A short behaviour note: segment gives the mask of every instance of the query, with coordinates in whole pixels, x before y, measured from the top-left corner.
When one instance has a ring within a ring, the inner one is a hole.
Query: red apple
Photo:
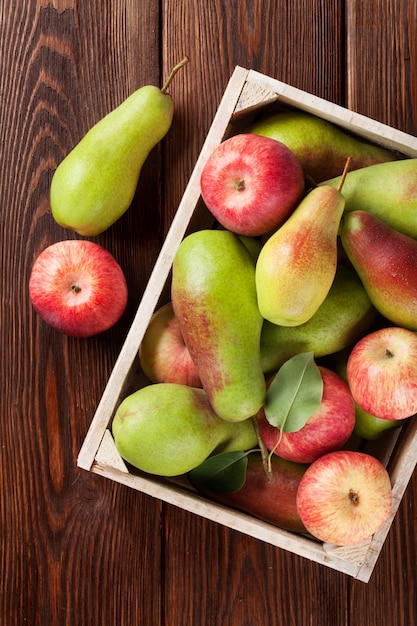
[[[355,407],[353,398],[346,384],[339,375],[327,368],[319,366],[323,381],[323,393],[321,405],[308,419],[306,423],[300,430],[293,432],[282,432],[268,422],[262,409],[258,416],[260,434],[268,450],[285,459],[300,463],[311,463],[325,453],[339,449],[346,443],[353,431],[355,424]]]
[[[123,272],[111,253],[98,244],[87,240],[64,240],[51,245],[42,251],[33,264],[29,282],[29,296],[35,310],[43,320],[66,335],[78,337],[88,337],[102,332],[108,329],[118,321],[126,307],[128,294],[126,282]]]
[[[232,137],[222,142],[213,152],[205,164],[201,176],[201,194],[206,205],[219,222],[226,228],[240,235],[253,236],[263,235],[276,229],[292,212],[301,199],[305,187],[303,170],[295,154],[283,143],[267,137],[244,133]]]
[[[160,308],[153,314],[139,348],[139,356],[142,370],[151,382],[166,382],[183,384],[195,387],[202,386],[193,360],[184,342],[179,324],[175,316],[171,302],[169,302]]]
[[[389,474],[381,462],[371,455],[356,451],[340,450],[324,455],[311,464],[300,481],[296,498],[297,511],[305,526],[312,535],[321,541],[341,546],[361,542],[371,537],[390,515],[392,507],[392,490]]]
[[[366,335],[355,344],[348,358],[346,372],[347,379],[352,395],[359,406],[372,415],[381,419],[398,420],[405,419],[417,413],[417,333],[400,327],[385,327]]]

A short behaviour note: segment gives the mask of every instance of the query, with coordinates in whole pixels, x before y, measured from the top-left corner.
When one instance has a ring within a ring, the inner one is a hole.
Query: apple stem
[[[189,61],[189,60],[188,56],[185,56],[180,62],[173,67],[165,83],[161,89],[161,93],[165,94],[168,88],[174,77],[181,68],[186,65]]]
[[[77,283],[72,283],[70,287],[70,290],[74,293],[79,293],[81,290],[81,288],[79,284]]]
[[[351,161],[351,157],[349,156],[347,159],[342,175],[341,179],[337,188],[337,191],[340,192],[342,191],[342,188],[344,184],[347,174],[348,173]]]
[[[243,179],[239,179],[236,183],[235,188],[237,191],[241,191],[245,190],[245,182]]]
[[[253,424],[258,443],[260,449],[263,467],[266,475],[267,475],[269,482],[272,478],[272,471],[269,459],[268,451],[265,444],[260,432],[258,421],[255,415],[252,419]]]
[[[359,497],[357,493],[351,489],[349,491],[349,499],[352,504],[356,506],[357,505],[359,504]]]

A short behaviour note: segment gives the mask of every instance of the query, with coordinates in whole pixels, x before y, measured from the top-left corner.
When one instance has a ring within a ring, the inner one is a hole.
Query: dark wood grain
[[[394,0],[387,3],[382,0],[362,2],[355,0],[346,4],[347,36],[347,57],[349,71],[347,75],[347,106],[359,112],[411,134],[417,135],[417,82],[417,5],[414,1]],[[365,587],[354,580],[351,584],[351,624],[355,626],[374,623],[400,624],[405,626],[414,622],[417,614],[416,578],[413,569],[417,561],[416,546],[417,511],[416,506],[417,478],[414,474],[370,581]]]
[[[417,51],[416,47],[417,5],[411,0],[368,0],[364,3],[360,0],[353,0],[346,3],[347,44],[347,56],[349,71],[347,75],[347,104],[352,109],[412,134],[416,134],[417,124],[417,84],[416,73]]]
[[[0,624],[11,626],[114,626],[249,626],[266,625],[411,626],[417,614],[415,586],[417,478],[412,479],[370,582],[366,585],[323,567],[76,468],[76,458],[206,134],[234,66],[250,67],[416,135],[417,66],[416,7],[414,0],[300,0],[294,4],[283,0],[182,2],[40,0],[18,1],[0,7],[0,139],[1,293],[0,496]],[[60,228],[51,217],[48,198],[51,176],[57,164],[90,127],[136,88],[147,83],[160,85],[172,66],[187,53],[191,59],[169,88],[177,106],[172,129],[146,162],[132,208],[110,229],[95,239],[118,258],[128,280],[129,304],[121,321],[108,333],[86,340],[67,339],[46,326],[32,311],[26,286],[36,254],[50,243],[76,235]]]
[[[134,2],[64,3],[20,3],[20,11],[2,8],[1,131],[2,266],[1,351],[2,392],[1,469],[1,624],[59,625],[72,624],[159,623],[161,598],[160,575],[161,548],[160,533],[161,504],[76,470],[75,460],[133,314],[161,242],[159,196],[156,177],[148,172],[159,168],[160,152],[152,154],[142,188],[148,206],[137,206],[112,232],[97,239],[120,260],[128,279],[130,300],[127,312],[118,327],[100,337],[81,342],[58,335],[33,315],[28,299],[27,284],[32,261],[47,244],[75,235],[58,227],[50,216],[48,198],[50,179],[56,165],[93,123],[115,106],[130,92],[144,82],[159,81],[159,3],[145,3],[139,16]],[[140,32],[140,46],[127,40]]]

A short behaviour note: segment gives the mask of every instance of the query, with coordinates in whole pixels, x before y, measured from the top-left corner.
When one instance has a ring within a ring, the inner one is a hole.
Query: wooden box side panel
[[[350,559],[340,557],[325,550],[321,543],[309,537],[298,535],[279,528],[249,515],[212,501],[197,493],[191,486],[186,487],[186,481],[165,479],[145,474],[141,472],[129,473],[124,461],[119,457],[111,435],[108,430],[104,437],[95,462],[91,469],[92,472],[130,487],[141,492],[209,520],[223,525],[237,531],[332,568],[354,577],[358,574],[363,559],[351,557],[355,550],[363,553],[364,549],[363,545],[351,548]]]
[[[165,502],[273,545],[346,574],[365,583],[369,581],[407,485],[415,468],[417,457],[417,420],[415,419],[408,426],[402,437],[397,439],[397,444],[391,458],[392,467],[390,472],[393,489],[393,504],[389,518],[371,538],[358,544],[340,547],[321,543],[309,537],[294,534],[262,521],[249,515],[214,502],[198,494],[187,481],[186,478],[166,479],[150,476],[140,472],[131,473],[117,451],[110,432],[106,431],[91,471],[140,491]]]
[[[199,182],[202,169],[211,152],[222,140],[246,80],[248,71],[238,67],[233,74],[226,89],[199,157],[152,272],[137,312],[97,409],[78,456],[77,465],[88,471],[94,462],[94,458],[109,422],[112,418],[116,407],[119,402],[125,381],[137,355],[137,351],[155,308],[170,271],[175,253],[185,233],[200,196]]]
[[[280,101],[327,120],[374,143],[399,152],[410,158],[417,157],[417,138],[336,104],[330,102],[255,71],[251,69],[248,74],[248,82],[252,81],[257,84],[276,93]]]

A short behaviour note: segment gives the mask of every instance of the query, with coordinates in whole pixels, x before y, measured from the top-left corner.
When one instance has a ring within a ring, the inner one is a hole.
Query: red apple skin
[[[263,409],[259,412],[258,417],[260,434],[267,448],[275,454],[285,459],[299,463],[311,463],[324,454],[341,448],[349,440],[355,425],[355,404],[348,387],[341,377],[330,369],[319,366],[323,381],[323,395],[321,404],[318,410],[308,418],[307,422],[300,430],[290,433],[284,432],[268,423]]]
[[[207,161],[201,175],[201,192],[203,200],[210,211],[223,226],[239,235],[252,236],[264,235],[278,228],[293,211],[301,199],[305,188],[304,175],[301,165],[292,151],[282,143],[270,138],[247,133],[243,133],[225,140],[215,149]]]
[[[98,244],[87,240],[66,240],[52,244],[41,252],[34,262],[29,281],[29,296],[34,309],[43,320],[59,331],[69,336],[80,337],[88,337],[101,333],[113,326],[120,318],[126,308],[128,293],[125,277],[121,268],[111,253]]]
[[[394,326],[382,328],[366,335],[355,344],[348,358],[346,369],[347,381],[354,399],[360,407],[372,415],[381,419],[394,420],[400,420],[413,416],[417,411],[417,334],[410,330]]]
[[[168,303],[162,306],[153,314],[139,348],[139,357],[142,369],[145,374],[150,381],[156,383],[160,382],[184,384],[193,387],[202,387],[200,379],[194,362],[184,342],[180,326],[174,314],[172,303]]]
[[[307,464],[299,464],[274,456],[271,460],[272,473],[268,476],[265,471],[262,460],[261,455],[257,453],[251,453],[248,457],[248,463],[245,483],[241,489],[234,493],[220,493],[204,492],[207,496],[216,501],[252,515],[286,530],[297,533],[307,533],[306,529],[299,516],[296,506],[296,496],[299,484],[308,466]]]
[[[311,535],[324,542],[341,546],[358,543],[367,539],[386,521],[392,511],[392,489],[389,474],[381,462],[371,455],[355,451],[341,450],[326,454],[318,459],[309,466],[301,480],[297,491],[296,502],[298,514]]]

